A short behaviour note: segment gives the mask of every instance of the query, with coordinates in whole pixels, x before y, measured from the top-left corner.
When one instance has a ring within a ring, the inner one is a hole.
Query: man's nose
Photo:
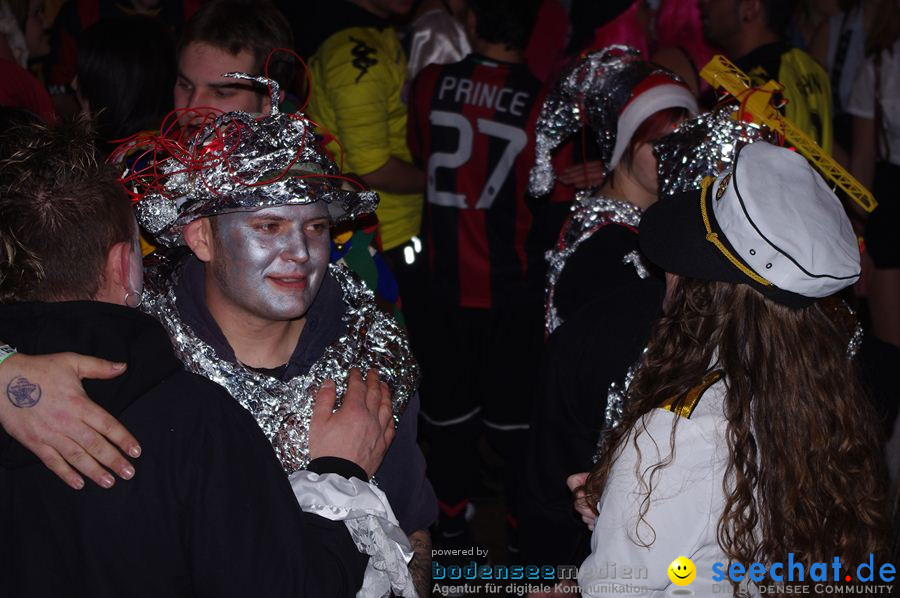
[[[307,240],[301,229],[298,228],[285,235],[284,244],[281,254],[282,258],[288,261],[299,263],[304,263],[309,260],[309,256]]]
[[[208,101],[208,97],[198,90],[194,90],[190,94],[184,107],[185,113],[181,120],[183,126],[197,127],[214,111]]]

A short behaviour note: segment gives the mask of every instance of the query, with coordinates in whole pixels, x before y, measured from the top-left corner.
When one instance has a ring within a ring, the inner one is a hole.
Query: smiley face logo
[[[696,577],[696,567],[692,561],[686,557],[680,556],[669,565],[668,571],[668,575],[672,583],[678,586],[685,586],[690,584]]]

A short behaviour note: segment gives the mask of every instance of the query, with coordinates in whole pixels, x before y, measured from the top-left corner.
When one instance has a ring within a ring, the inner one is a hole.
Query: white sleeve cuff
[[[333,473],[319,474],[303,470],[293,473],[289,478],[294,493],[302,510],[335,521],[343,521],[359,551],[370,556],[366,569],[362,587],[357,594],[357,598],[380,598],[389,596],[392,590],[398,596],[416,598],[416,593],[407,565],[413,556],[413,551],[405,534],[400,528],[397,520],[384,493],[373,485],[354,478],[348,479]]]

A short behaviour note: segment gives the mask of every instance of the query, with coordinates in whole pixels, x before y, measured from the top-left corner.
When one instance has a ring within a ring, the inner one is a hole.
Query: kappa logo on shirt
[[[368,72],[369,68],[378,64],[378,59],[373,56],[377,53],[376,49],[368,45],[363,41],[350,36],[349,40],[357,44],[350,50],[354,58],[351,64],[360,71],[355,81],[358,83],[363,76]]]

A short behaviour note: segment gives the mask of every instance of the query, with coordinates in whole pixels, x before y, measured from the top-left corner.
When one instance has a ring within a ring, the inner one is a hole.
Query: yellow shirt
[[[338,139],[343,147],[343,165],[339,145],[333,141],[327,146],[345,172],[366,175],[384,166],[391,156],[412,163],[412,158],[406,142],[407,110],[403,97],[407,74],[406,58],[393,28],[351,27],[337,32],[325,40],[310,60],[312,87],[309,115],[323,128]],[[396,194],[377,189],[381,202],[377,210],[383,246],[386,250],[401,245],[420,232],[424,198],[422,194]]]
[[[770,79],[774,79],[784,86],[784,96],[788,101],[783,110],[784,115],[820,145],[824,151],[830,154],[832,150],[832,104],[830,82],[827,74],[817,62],[805,52],[782,43],[774,43],[761,47],[737,61],[737,66],[744,69],[755,85],[762,85]]]

